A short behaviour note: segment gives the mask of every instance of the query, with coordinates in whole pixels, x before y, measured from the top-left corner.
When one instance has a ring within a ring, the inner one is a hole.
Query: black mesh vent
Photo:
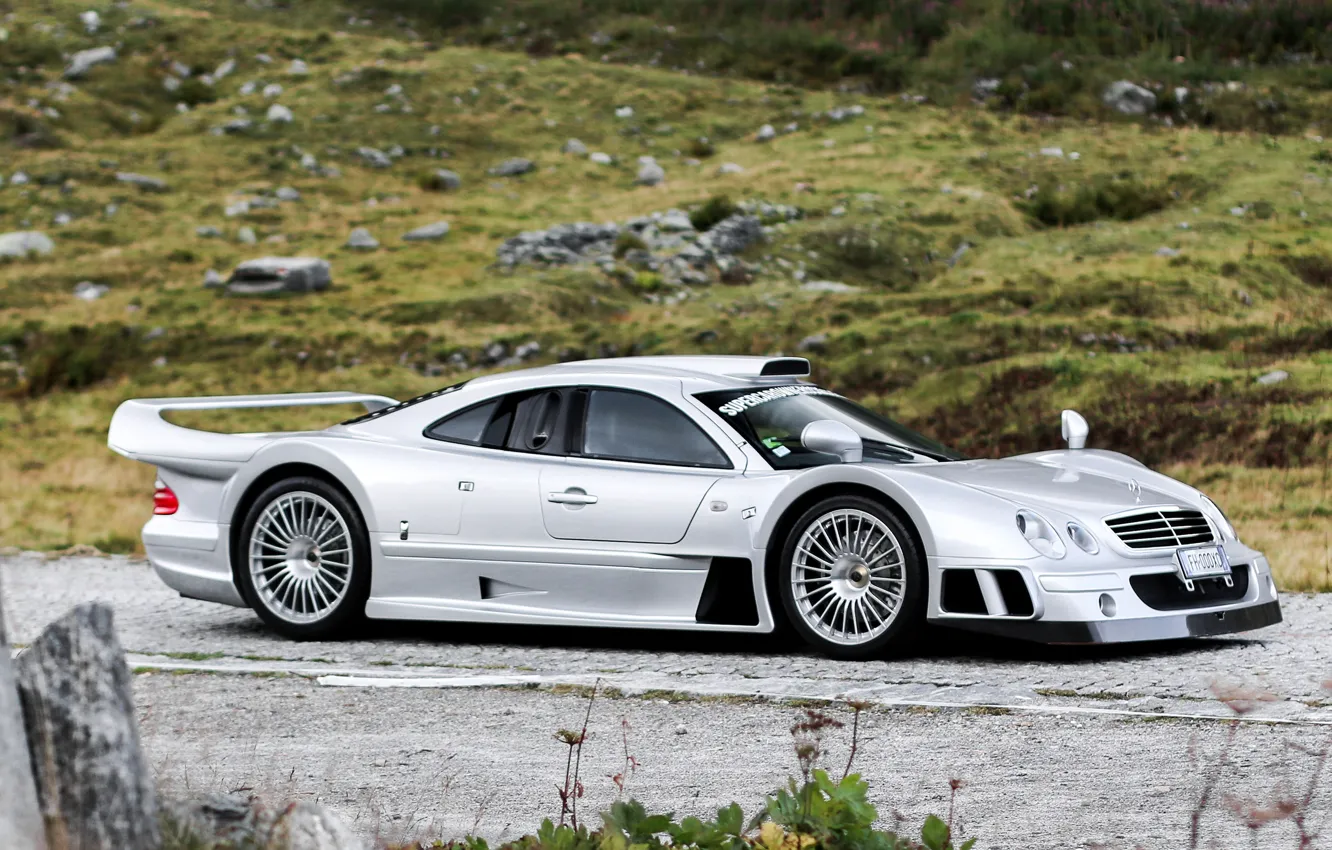
[[[1156,610],[1169,611],[1208,607],[1240,601],[1246,596],[1250,582],[1250,570],[1248,565],[1239,565],[1232,568],[1232,587],[1226,587],[1223,578],[1194,579],[1194,591],[1189,591],[1175,572],[1137,575],[1130,579],[1131,588],[1145,604]]]

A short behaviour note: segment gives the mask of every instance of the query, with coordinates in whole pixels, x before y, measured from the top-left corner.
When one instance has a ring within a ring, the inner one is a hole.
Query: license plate
[[[1231,568],[1223,548],[1218,546],[1207,546],[1177,550],[1176,555],[1181,575],[1186,581],[1221,576],[1230,576]]]

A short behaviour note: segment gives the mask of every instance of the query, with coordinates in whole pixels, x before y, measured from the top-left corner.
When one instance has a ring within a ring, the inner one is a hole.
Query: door
[[[546,532],[555,539],[569,540],[672,544],[683,539],[707,493],[723,472],[733,468],[725,453],[683,412],[664,400],[644,393],[618,389],[585,388],[573,395],[573,431],[568,438],[569,456],[564,463],[543,465],[540,474],[540,495]]]

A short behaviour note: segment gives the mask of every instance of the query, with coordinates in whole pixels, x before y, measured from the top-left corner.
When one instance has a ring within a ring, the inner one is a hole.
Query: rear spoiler
[[[175,469],[204,477],[226,478],[261,447],[269,435],[253,434],[222,434],[186,428],[169,423],[161,415],[168,411],[333,405],[360,403],[370,412],[398,404],[395,399],[379,395],[348,392],[309,393],[142,399],[127,400],[118,407],[111,420],[107,441],[112,450],[134,460]]]

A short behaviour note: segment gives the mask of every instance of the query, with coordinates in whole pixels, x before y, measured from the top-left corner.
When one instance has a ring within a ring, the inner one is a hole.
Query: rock
[[[440,239],[448,234],[450,227],[448,221],[440,221],[419,227],[405,234],[402,238],[409,241],[432,241]]]
[[[76,52],[70,59],[68,64],[63,73],[65,79],[78,79],[84,77],[93,66],[114,62],[117,58],[117,54],[114,48],[109,46],[102,46]]]
[[[697,244],[701,247],[712,250],[717,253],[731,255],[738,254],[750,247],[764,240],[762,225],[758,217],[752,215],[736,214],[720,221],[700,237]]]
[[[1263,375],[1256,379],[1257,384],[1265,386],[1270,386],[1278,384],[1287,380],[1290,376],[1288,372],[1283,370],[1274,370]]]
[[[956,265],[970,249],[972,246],[966,242],[962,242],[955,251],[946,261],[947,267],[952,267]]]
[[[50,255],[54,250],[54,244],[50,238],[38,231],[20,231],[0,234],[0,257],[24,258],[30,255]]]
[[[610,165],[614,162],[610,155],[603,152],[594,152],[588,155],[588,158],[591,162],[602,165]]]
[[[266,116],[266,120],[272,123],[291,123],[294,119],[294,115],[290,109],[280,104],[272,104],[267,111]]]
[[[723,176],[727,175],[740,174],[744,172],[744,168],[738,164],[731,162],[721,163],[716,172],[717,176]]]
[[[828,333],[821,333],[813,335],[807,336],[798,343],[796,351],[803,352],[823,353],[826,349],[826,345],[828,340]]]
[[[352,230],[344,247],[361,250],[373,250],[379,248],[379,243],[370,233],[367,228],[359,227]]]
[[[641,164],[635,179],[635,184],[647,186],[655,186],[664,181],[666,175],[664,170],[653,158],[645,157],[640,160]]]
[[[0,844],[13,850],[42,850],[46,847],[43,824],[32,775],[31,762],[8,637],[4,620],[5,600],[0,591],[0,788],[6,789],[0,796]]]
[[[252,129],[253,123],[249,118],[237,118],[228,121],[216,128],[215,133],[219,135],[238,135],[247,133]]]
[[[195,228],[195,235],[201,238],[217,238],[222,235],[220,229],[211,225],[204,225]]]
[[[687,728],[682,725],[676,726],[675,733],[678,736],[683,736],[687,734]]]
[[[392,166],[392,160],[380,150],[374,148],[362,146],[357,149],[357,155],[367,164],[375,168],[388,168]]]
[[[240,263],[233,271],[226,283],[228,293],[236,295],[265,295],[286,292],[300,293],[325,290],[331,283],[330,267],[327,261],[313,257],[264,257]]]
[[[205,273],[202,285],[206,288],[217,288],[223,286],[224,282],[220,274],[215,269],[209,268]]]
[[[251,206],[250,200],[242,199],[228,205],[224,209],[224,215],[227,217],[234,217],[247,214],[250,210]]]
[[[695,229],[687,213],[677,209],[672,209],[661,216],[656,222],[658,229],[665,233],[678,233],[691,232]]]
[[[462,179],[456,172],[446,169],[436,169],[428,176],[429,188],[439,191],[455,191],[461,189],[462,185]]]
[[[87,10],[79,14],[79,18],[84,27],[87,34],[95,34],[99,29],[101,21],[99,13],[94,10]]]
[[[178,90],[182,83],[180,79],[174,76],[166,76],[163,81],[163,86],[166,91],[170,92],[174,92]]]
[[[782,132],[784,134],[791,134],[797,132],[799,128],[798,122],[790,122],[783,127]]]
[[[586,156],[588,153],[588,149],[584,143],[575,138],[570,138],[564,144],[561,149],[562,153],[571,154],[578,156]]]
[[[767,142],[772,140],[776,137],[776,133],[771,124],[764,124],[758,130],[755,137],[755,142]]]
[[[1170,247],[1164,246],[1159,248],[1154,252],[1156,257],[1171,258],[1179,257],[1182,253],[1178,250]]]
[[[972,88],[972,96],[979,100],[985,100],[996,94],[1002,83],[1001,79],[997,78],[980,78],[975,81]]]
[[[302,59],[293,59],[288,69],[288,74],[294,76],[301,76],[308,75],[309,71],[308,65]]]
[[[140,747],[129,667],[114,630],[112,608],[95,602],[78,606],[48,626],[16,662],[18,689],[24,715],[41,809],[49,821],[59,822],[60,846],[93,850],[130,847],[156,850],[161,844],[151,767]]]
[[[52,219],[52,223],[57,226],[65,226],[73,221],[73,217],[70,213],[61,211],[55,214]]]
[[[524,158],[510,158],[490,168],[488,173],[495,176],[508,177],[523,175],[535,170],[535,165],[531,160]]]
[[[851,286],[844,283],[833,281],[822,280],[806,282],[800,286],[801,290],[809,292],[830,293],[850,293],[858,291],[857,287]]]
[[[189,834],[206,847],[280,847],[284,850],[365,850],[365,844],[334,814],[315,803],[302,802],[276,808],[265,805],[256,797],[244,798],[239,796],[214,793],[200,799],[187,802],[170,801],[163,803],[160,810],[163,821],[178,831]]]
[[[285,202],[295,202],[301,199],[301,194],[297,189],[290,187],[284,186],[276,189],[275,196],[278,200]]]
[[[236,64],[235,60],[229,58],[217,66],[212,75],[214,81],[219,81],[228,76],[235,70]]]
[[[130,172],[116,172],[115,179],[119,182],[133,185],[144,191],[159,192],[164,192],[168,190],[168,185],[163,179]]]
[[[1120,80],[1108,85],[1102,96],[1102,101],[1108,107],[1122,114],[1129,115],[1144,115],[1155,109],[1157,101],[1156,95],[1151,91],[1126,80]]]
[[[16,186],[24,185],[30,182],[29,176],[24,171],[15,171],[10,180],[11,185]]]
[[[267,99],[274,99],[280,96],[284,90],[281,84],[276,83],[272,83],[265,86],[262,90],[262,96]]]
[[[238,229],[237,234],[237,241],[243,244],[256,244],[258,240],[255,231],[247,225]]]
[[[615,109],[614,113],[616,118],[625,119],[629,118],[634,115],[634,111],[632,107],[628,106],[623,106]]]
[[[1064,152],[1061,147],[1044,147],[1039,150],[1040,155],[1055,158],[1064,158]]]

